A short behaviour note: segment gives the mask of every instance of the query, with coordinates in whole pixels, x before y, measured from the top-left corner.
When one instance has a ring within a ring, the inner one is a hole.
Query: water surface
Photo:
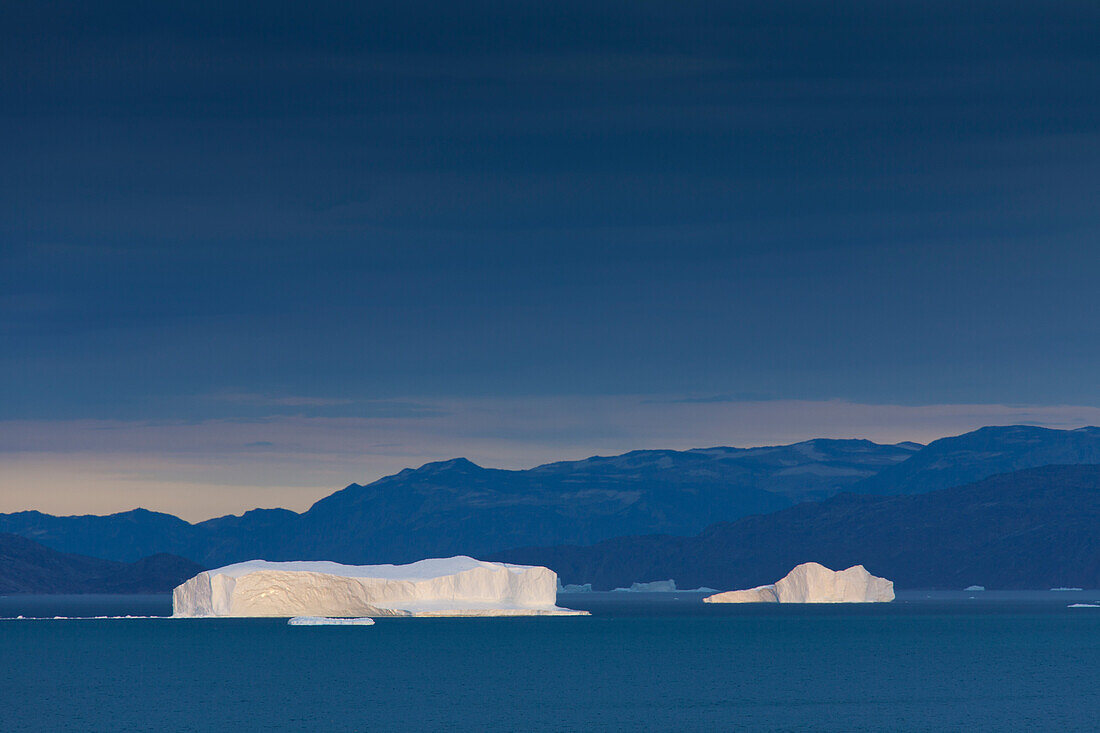
[[[1100,608],[1067,608],[1067,604],[1100,598],[1095,592],[1002,596],[983,594],[905,594],[894,604],[822,606],[704,605],[699,594],[579,594],[560,597],[561,604],[593,611],[592,617],[432,619],[381,619],[372,627],[292,627],[273,619],[0,620],[0,727],[5,731],[147,731],[298,730],[351,731],[452,730],[502,731],[741,730],[1096,730],[1100,714]],[[0,616],[152,615],[171,612],[167,596],[23,597],[0,598]]]

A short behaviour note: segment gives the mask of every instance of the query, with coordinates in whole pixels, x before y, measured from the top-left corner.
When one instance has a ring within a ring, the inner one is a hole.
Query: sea
[[[1100,731],[1100,590],[1027,593],[902,593],[890,604],[802,605],[703,605],[700,593],[596,593],[561,595],[558,604],[591,611],[587,617],[472,618],[382,618],[374,626],[290,626],[282,619],[171,619],[168,596],[0,596],[0,731],[840,731]]]

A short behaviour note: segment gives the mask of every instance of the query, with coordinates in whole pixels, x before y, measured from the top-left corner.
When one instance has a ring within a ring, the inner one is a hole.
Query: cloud
[[[738,393],[736,394],[722,394],[706,396],[693,396],[673,398],[653,399],[642,399],[642,404],[700,404],[734,402],[753,402],[771,400],[775,397],[750,393]]]
[[[440,407],[419,401],[399,400],[372,400],[294,395],[280,395],[246,392],[219,392],[201,396],[202,400],[227,406],[231,416],[236,411],[240,417],[279,414],[304,414],[333,417],[354,417],[367,419],[382,418],[427,418],[441,416]],[[226,416],[223,411],[218,416]]]
[[[218,393],[207,397],[212,400],[257,406],[288,407],[320,407],[353,404],[353,400],[341,398],[327,398],[303,396],[278,396],[256,393]]]

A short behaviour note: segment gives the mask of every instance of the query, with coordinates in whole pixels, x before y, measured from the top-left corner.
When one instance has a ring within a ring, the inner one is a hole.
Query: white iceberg
[[[1100,604],[1082,603],[1076,603],[1066,606],[1069,608],[1100,608]]]
[[[861,564],[842,571],[834,571],[814,561],[797,565],[787,576],[773,584],[761,586],[750,589],[725,592],[703,598],[706,603],[846,603],[889,602],[894,600],[893,582],[871,575]]]
[[[1,617],[0,621],[13,621],[18,620],[41,621],[74,620],[72,621],[101,620],[162,620],[172,618],[165,616],[138,616],[134,615],[118,616],[66,617],[68,616],[40,617],[29,617],[20,615],[15,617]]]
[[[329,562],[273,562],[254,560],[202,572],[173,590],[173,615],[177,617],[335,617],[587,615],[583,612],[556,607],[557,574],[547,568],[480,561],[469,557],[460,556],[446,559],[429,559],[405,565],[350,566]]]
[[[1076,587],[1055,587],[1050,589],[1051,592],[1069,592],[1082,591],[1084,588]]]
[[[288,625],[299,626],[357,625],[374,625],[374,620],[368,617],[352,618],[340,618],[308,616],[291,617],[288,621]]]
[[[983,586],[979,585],[972,585],[965,588],[964,591],[977,592],[984,591],[987,589]]]
[[[635,582],[628,588],[622,587],[613,589],[613,592],[675,592],[677,588],[674,580],[670,579],[668,580],[646,582]]]

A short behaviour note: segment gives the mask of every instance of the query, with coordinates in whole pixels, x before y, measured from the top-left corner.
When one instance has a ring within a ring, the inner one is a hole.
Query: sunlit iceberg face
[[[848,603],[889,602],[894,600],[893,582],[871,575],[861,564],[842,571],[834,571],[818,563],[810,562],[796,566],[787,576],[773,584],[717,594],[703,599],[709,603]]]
[[[173,615],[185,617],[345,617],[420,616],[571,615],[582,613],[556,607],[557,574],[543,567],[484,562],[464,556],[442,559],[429,559],[406,565],[349,566],[330,562],[272,562],[253,560],[201,573],[173,590]]]

